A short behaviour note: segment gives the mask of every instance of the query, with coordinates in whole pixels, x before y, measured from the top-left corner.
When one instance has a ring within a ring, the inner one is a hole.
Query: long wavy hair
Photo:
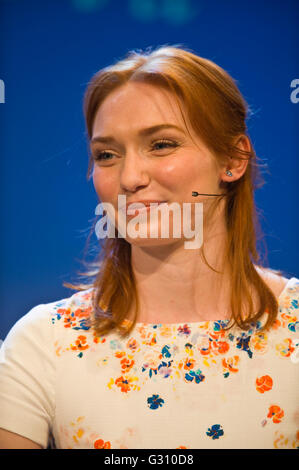
[[[210,60],[199,56],[186,47],[165,45],[152,50],[132,50],[123,59],[98,71],[91,79],[87,86],[84,97],[83,110],[86,122],[89,159],[87,174],[87,179],[91,179],[94,160],[90,150],[90,143],[95,115],[104,99],[114,90],[129,82],[141,82],[150,84],[171,92],[176,99],[185,122],[183,107],[195,132],[212,152],[220,164],[227,158],[248,159],[246,172],[237,180],[230,183],[221,183],[225,195],[215,199],[211,205],[207,222],[211,219],[221,199],[225,198],[224,211],[227,233],[224,261],[229,267],[231,289],[230,293],[231,321],[241,329],[247,330],[267,312],[266,322],[261,326],[261,330],[270,328],[278,314],[278,300],[259,272],[263,264],[257,248],[257,241],[262,241],[267,249],[254,200],[254,190],[264,185],[261,169],[267,166],[259,161],[247,132],[246,120],[251,110],[239,90],[235,80],[222,68]],[[140,305],[135,279],[131,264],[131,245],[123,238],[116,237],[97,241],[96,255],[94,261],[82,263],[88,267],[84,273],[78,273],[86,281],[75,283],[64,282],[64,286],[80,291],[92,288],[92,307],[91,323],[97,335],[101,336],[116,329],[122,337],[129,335],[138,320]],[[250,145],[250,151],[241,150],[236,144],[236,139],[242,135],[248,138]],[[254,311],[251,288],[256,292],[259,303],[258,311]],[[128,321],[125,317],[133,306],[135,313],[133,321]],[[203,243],[200,249],[204,262],[212,269],[217,272],[206,260]],[[94,224],[88,238],[88,243],[94,230]],[[248,313],[245,318],[242,314],[245,308]],[[282,275],[281,271],[271,270],[277,274]]]

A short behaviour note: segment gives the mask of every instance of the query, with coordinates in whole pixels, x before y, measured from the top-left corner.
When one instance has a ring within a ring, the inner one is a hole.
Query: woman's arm
[[[0,449],[42,449],[42,447],[38,444],[29,439],[12,432],[0,428]]]

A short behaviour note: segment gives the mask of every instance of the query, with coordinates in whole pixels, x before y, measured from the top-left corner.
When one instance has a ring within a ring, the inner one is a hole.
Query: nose
[[[142,187],[147,186],[150,180],[148,168],[147,163],[144,159],[137,151],[128,152],[123,161],[120,172],[120,187],[122,191],[131,193],[135,192]]]

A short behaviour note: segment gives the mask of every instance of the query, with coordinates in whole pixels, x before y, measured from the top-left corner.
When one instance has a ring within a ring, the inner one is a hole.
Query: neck
[[[142,247],[132,244],[131,261],[140,300],[140,315],[137,321],[153,323],[157,321],[163,323],[186,321],[197,321],[229,318],[228,305],[230,292],[229,287],[229,272],[222,267],[226,238],[226,231],[218,229],[217,233],[204,237],[204,253],[209,264],[220,273],[213,271],[205,262],[198,249],[186,250],[181,240],[165,245]]]

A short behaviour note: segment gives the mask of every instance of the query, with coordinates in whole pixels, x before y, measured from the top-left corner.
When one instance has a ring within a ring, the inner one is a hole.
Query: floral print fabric
[[[264,317],[247,331],[235,327],[225,332],[228,320],[189,323],[157,324],[137,323],[129,337],[123,339],[115,331],[98,339],[88,322],[92,309],[91,304],[93,289],[78,292],[66,299],[42,305],[42,313],[38,314],[51,333],[47,347],[53,371],[52,379],[51,410],[48,417],[48,430],[51,435],[51,445],[59,448],[130,449],[149,448],[181,449],[218,448],[299,448],[299,279],[290,278],[279,298],[279,314],[270,331],[260,332]],[[5,397],[0,397],[0,405],[5,404]],[[6,427],[0,416],[0,427]],[[45,437],[41,444],[46,447]]]

